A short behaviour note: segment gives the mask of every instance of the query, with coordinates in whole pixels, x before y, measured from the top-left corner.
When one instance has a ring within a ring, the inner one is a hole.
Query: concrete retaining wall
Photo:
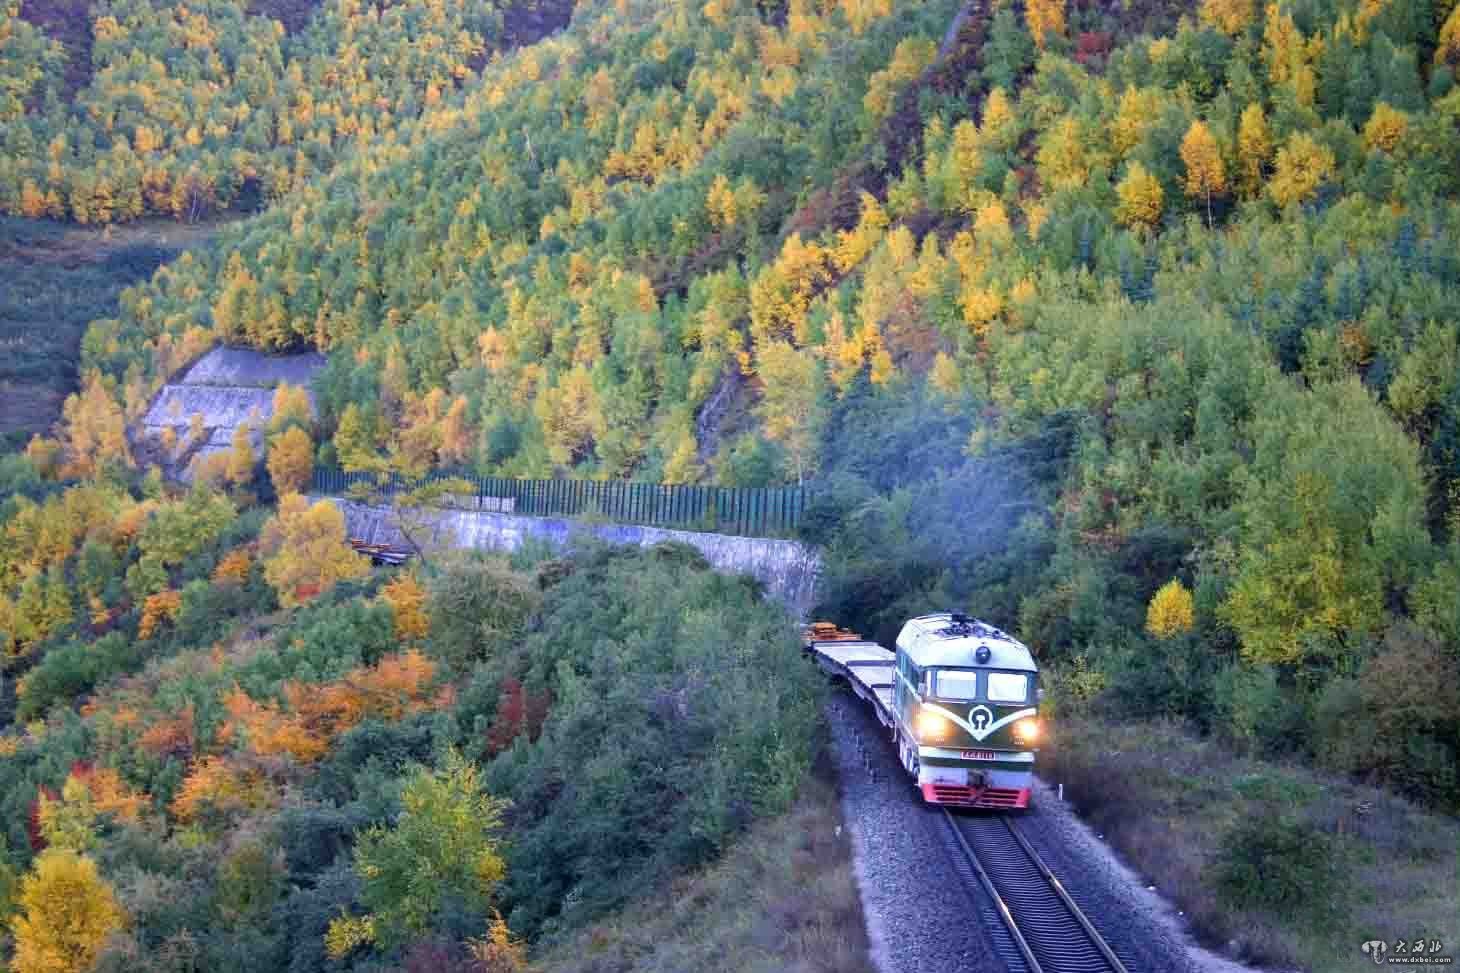
[[[575,531],[586,531],[610,543],[646,546],[669,540],[686,543],[698,549],[718,572],[750,574],[765,585],[767,593],[786,604],[798,618],[806,618],[815,602],[815,586],[821,563],[815,550],[793,540],[747,537],[631,525],[587,524],[568,519],[531,517],[474,510],[456,509],[434,511],[420,518],[428,524],[417,538],[424,547],[459,547],[513,551],[529,538],[538,538],[560,547],[568,545]],[[343,511],[349,536],[372,543],[408,546],[388,509],[334,497],[314,499],[330,499]]]
[[[172,428],[177,443],[163,469],[168,476],[188,481],[200,460],[212,454],[231,449],[232,438],[239,425],[250,425],[252,443],[256,453],[263,449],[263,429],[272,417],[274,387],[285,382],[307,388],[326,358],[314,352],[274,357],[250,350],[217,347],[205,355],[176,382],[165,385],[153,401],[143,419],[140,435],[149,439],[159,440],[165,429]],[[192,415],[200,414],[206,438],[200,444],[188,440]]]

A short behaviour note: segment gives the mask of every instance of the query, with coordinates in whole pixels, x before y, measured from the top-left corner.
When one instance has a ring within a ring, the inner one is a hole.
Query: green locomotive
[[[891,730],[900,761],[928,803],[980,808],[1019,809],[1029,807],[1036,752],[1040,738],[1038,668],[1028,647],[999,629],[959,612],[943,612],[910,619],[899,633],[894,652],[828,626],[813,626],[807,645],[824,669],[846,677],[853,690],[873,704],[881,721]]]

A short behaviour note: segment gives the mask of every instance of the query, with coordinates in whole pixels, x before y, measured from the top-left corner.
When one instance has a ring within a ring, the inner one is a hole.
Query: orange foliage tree
[[[138,639],[149,639],[155,634],[159,625],[164,621],[173,621],[181,607],[181,592],[174,590],[167,590],[148,596],[144,603],[143,613],[139,624]]]
[[[182,783],[170,807],[175,818],[182,823],[192,823],[208,815],[221,815],[243,810],[254,810],[272,806],[277,795],[273,786],[259,769],[237,760],[208,755],[195,763]]]

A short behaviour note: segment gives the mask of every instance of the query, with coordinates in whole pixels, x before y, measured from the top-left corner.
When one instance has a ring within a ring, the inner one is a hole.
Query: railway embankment
[[[1176,920],[1213,949],[1270,970],[1340,971],[1373,968],[1373,956],[1362,944],[1378,940],[1401,962],[1384,968],[1452,968],[1460,939],[1457,879],[1460,874],[1460,823],[1398,796],[1344,777],[1275,758],[1244,754],[1220,740],[1199,736],[1170,721],[1134,722],[1070,713],[1053,720],[1054,743],[1040,754],[1045,780],[1064,784],[1066,802],[1080,817],[1041,832],[1051,860],[1094,861],[1110,882],[1141,890],[1150,884]],[[1405,964],[1397,944],[1402,938],[1407,950],[1419,936],[1427,942],[1426,963]],[[1080,850],[1093,844],[1113,850],[1104,863]]]

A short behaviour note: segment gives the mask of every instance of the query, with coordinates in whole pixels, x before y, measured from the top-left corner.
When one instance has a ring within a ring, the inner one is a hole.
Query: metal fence
[[[810,495],[805,487],[743,488],[564,479],[538,480],[486,477],[438,472],[413,481],[396,474],[377,474],[316,467],[312,481],[313,493],[344,496],[359,495],[385,497],[444,479],[460,479],[470,486],[470,494],[452,494],[451,503],[471,509],[534,516],[599,516],[606,521],[755,536],[790,534],[801,521]]]

